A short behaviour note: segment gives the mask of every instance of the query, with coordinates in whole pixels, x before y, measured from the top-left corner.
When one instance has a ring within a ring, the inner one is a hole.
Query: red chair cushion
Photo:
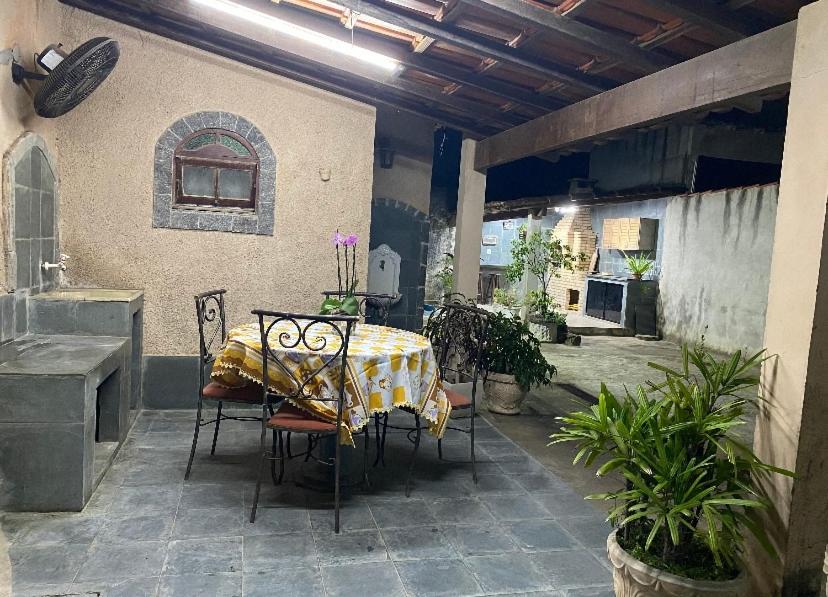
[[[292,404],[286,401],[284,401],[279,407],[277,413],[278,414],[284,417],[300,418],[303,419],[309,417],[309,414]]]
[[[336,431],[336,425],[313,417],[294,406],[289,404],[283,404],[275,414],[271,416],[267,423],[268,428],[304,433],[332,433]]]
[[[447,398],[453,409],[470,408],[472,403],[470,398],[451,389],[444,387],[444,389]]]
[[[226,388],[214,382],[206,384],[202,391],[203,397],[213,400],[250,403],[262,403],[262,387],[253,383],[241,388]]]

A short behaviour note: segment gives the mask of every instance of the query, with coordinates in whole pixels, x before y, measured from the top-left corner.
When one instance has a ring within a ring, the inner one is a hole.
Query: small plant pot
[[[526,396],[527,392],[517,384],[513,375],[509,375],[490,372],[484,384],[484,392],[487,408],[490,412],[507,415],[516,415],[521,413],[521,406]]]
[[[674,597],[744,597],[748,590],[748,577],[742,572],[736,579],[725,581],[705,581],[686,578],[663,571],[643,563],[632,556],[619,545],[616,539],[616,531],[612,531],[607,540],[607,553],[613,569],[613,582],[616,597],[660,597],[666,595]]]
[[[631,275],[632,279],[637,280],[641,280],[643,276],[641,273],[632,273]]]

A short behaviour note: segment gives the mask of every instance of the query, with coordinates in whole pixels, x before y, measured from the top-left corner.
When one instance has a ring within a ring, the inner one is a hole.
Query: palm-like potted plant
[[[628,255],[622,251],[627,268],[630,272],[633,278],[637,280],[641,280],[643,276],[650,272],[654,266],[654,262],[651,258],[651,254],[633,255]]]
[[[744,423],[745,410],[756,405],[757,378],[753,372],[763,359],[763,351],[745,358],[739,350],[724,359],[716,359],[701,344],[682,348],[683,366],[679,371],[655,364],[649,364],[665,376],[663,383],[650,382],[619,398],[602,385],[597,405],[586,411],[559,418],[562,424],[561,432],[551,435],[552,443],[573,442],[579,447],[574,461],[597,467],[598,476],[619,472],[624,484],[616,491],[587,497],[615,502],[608,518],[616,528],[608,538],[608,554],[613,566],[616,595],[739,596],[747,592],[746,576],[741,572],[740,561],[746,534],[750,533],[772,554],[773,550],[754,514],[771,506],[760,490],[760,478],[773,473],[793,474],[760,461],[734,431]]]
[[[526,324],[516,317],[509,317],[499,313],[490,316],[489,321],[486,346],[482,359],[484,374],[484,392],[488,410],[500,414],[513,415],[518,414],[528,391],[533,386],[550,384],[552,375],[556,374],[556,368],[547,361],[540,349],[540,342],[531,332]]]

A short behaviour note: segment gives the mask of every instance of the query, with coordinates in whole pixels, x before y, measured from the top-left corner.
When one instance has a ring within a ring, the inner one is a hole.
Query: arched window
[[[226,207],[255,210],[259,164],[259,159],[252,145],[237,133],[223,129],[209,128],[195,131],[183,138],[174,151],[174,200],[176,205],[189,206]]]

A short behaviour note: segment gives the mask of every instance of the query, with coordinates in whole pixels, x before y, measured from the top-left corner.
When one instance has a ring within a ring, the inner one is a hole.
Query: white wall
[[[709,348],[727,351],[742,348],[757,350],[762,348],[778,191],[778,184],[674,197],[668,201],[665,218],[662,222],[664,226],[661,271],[659,284],[662,331],[666,338],[678,341],[695,342],[703,335]]]

